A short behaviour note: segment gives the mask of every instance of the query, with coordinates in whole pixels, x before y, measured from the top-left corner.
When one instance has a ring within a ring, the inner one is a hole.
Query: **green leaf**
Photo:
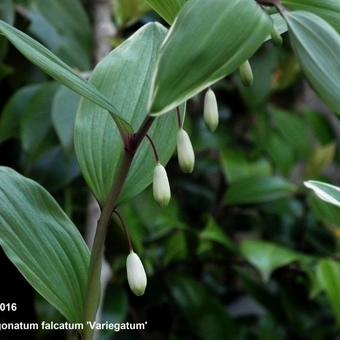
[[[72,150],[73,146],[73,135],[76,113],[79,105],[80,97],[75,93],[64,87],[60,87],[54,97],[52,107],[52,117],[53,125],[55,129],[61,143],[64,149],[68,151]]]
[[[230,317],[224,305],[200,282],[184,275],[170,275],[166,278],[166,282],[173,297],[175,303],[178,304],[181,313],[189,324],[191,328],[199,339],[206,339],[208,338],[212,340],[228,339],[231,333],[237,339],[237,326]],[[202,337],[202,334],[209,334],[209,337]]]
[[[290,145],[277,133],[272,133],[266,136],[266,140],[265,149],[268,154],[272,159],[274,163],[276,168],[284,175],[288,176],[292,168],[295,164],[294,151]]]
[[[15,10],[13,2],[13,0],[1,0],[0,7],[0,19],[5,21],[9,23],[9,24],[13,24],[15,15]]]
[[[334,142],[327,145],[315,147],[314,152],[309,161],[306,168],[305,173],[305,178],[314,178],[320,175],[330,166],[331,166],[335,159],[336,155],[336,143]]]
[[[324,201],[337,206],[340,207],[340,188],[329,184],[317,181],[308,181],[304,183],[306,187],[314,191],[318,198]]]
[[[308,124],[312,130],[318,143],[322,145],[331,144],[334,140],[334,133],[332,127],[327,121],[320,113],[316,111],[306,110],[305,112],[305,116]]]
[[[30,177],[37,181],[51,192],[59,190],[66,187],[76,177],[80,175],[80,171],[77,160],[74,154],[70,155],[66,155],[61,147],[53,147],[36,161],[30,170]]]
[[[33,85],[29,85],[21,88],[16,92],[13,95],[7,102],[1,114],[0,123],[0,143],[10,138],[19,137],[20,129],[20,124],[21,118],[32,99],[35,95],[41,88],[42,84],[35,84]]]
[[[323,1],[317,0],[282,0],[282,2],[288,9],[295,10],[302,10],[313,13],[319,16],[325,20],[330,24],[340,33],[340,2],[337,0],[321,0]]]
[[[213,218],[209,218],[209,220],[206,227],[202,231],[200,234],[200,239],[203,241],[209,241],[217,243],[223,246],[227,249],[233,251],[237,250],[234,244],[227,234],[217,225]]]
[[[271,175],[272,171],[270,163],[264,158],[251,160],[252,159],[248,159],[244,153],[234,148],[226,148],[221,155],[221,161],[223,170],[226,177],[229,183],[237,182],[244,179],[251,178],[266,177]]]
[[[255,240],[244,240],[241,245],[241,252],[250,263],[260,272],[264,281],[268,281],[272,272],[279,268],[287,265],[298,260],[301,255],[291,250],[275,244],[263,241]]]
[[[154,10],[170,24],[173,22],[181,8],[187,0],[146,0]]]
[[[262,177],[258,178],[254,177],[252,178],[248,178],[232,183],[225,196],[225,201],[228,205],[237,204],[255,204],[267,202],[281,198],[286,197],[292,194],[295,190],[295,186],[284,179],[279,177]]]
[[[37,0],[35,3],[36,8],[46,17],[46,19],[56,27],[58,31],[64,34],[68,33],[77,38],[87,47],[87,51],[91,54],[91,39],[92,35],[90,22],[86,12],[84,9],[80,0]]]
[[[251,66],[253,73],[253,82],[252,86],[247,87],[242,84],[239,74],[238,73],[237,82],[238,88],[242,95],[246,103],[253,109],[262,108],[265,104],[269,97],[271,93],[272,89],[273,78],[274,74],[278,67],[278,50],[276,49],[270,48],[270,46],[266,46],[261,48],[251,60]]]
[[[92,38],[91,27],[87,15],[82,6],[79,0],[47,0],[37,0],[30,4],[27,9],[27,15],[31,22],[29,30],[34,35],[60,57],[69,64],[82,70],[88,70],[91,66],[92,44]]]
[[[116,19],[117,25],[121,27],[129,25],[141,18],[144,14],[150,10],[149,6],[145,0],[113,0],[113,9],[114,15]]]
[[[241,0],[216,0],[212,2],[204,0],[189,0],[182,8],[161,49],[158,70],[155,80],[155,87],[151,112],[155,115],[167,112],[214,83],[236,70],[243,62],[251,57],[271,32],[272,24],[270,19],[267,15],[255,1]]]
[[[272,109],[270,115],[271,113],[271,118],[275,127],[280,133],[284,139],[286,144],[292,147],[297,155],[298,159],[305,159],[309,154],[311,148],[310,144],[312,144],[312,137],[311,132],[306,125],[306,121],[299,115],[295,112],[290,112],[276,109]]]
[[[124,120],[122,116],[120,117],[119,112],[103,94],[96,89],[92,84],[85,81],[79,76],[66,64],[46,48],[42,45],[24,33],[8,24],[0,20],[0,30],[13,45],[28,59],[48,74],[53,78],[80,95],[92,101],[106,110],[109,111],[118,127],[123,131],[127,132],[131,132],[131,128]]]
[[[21,119],[20,126],[20,133],[23,149],[32,154],[40,147],[49,130],[51,127],[51,104],[58,86],[55,82],[53,83],[47,83],[42,86],[30,100]]]
[[[164,38],[166,31],[160,24],[148,24],[139,30],[123,44],[106,57],[94,70],[91,82],[105,94],[114,100],[116,105],[133,128],[137,130],[148,115],[148,100],[150,95],[151,81],[159,48]],[[82,172],[89,186],[99,201],[103,203],[113,186],[119,163],[122,158],[124,151],[123,145],[117,130],[108,114],[103,110],[87,100],[83,100],[77,114],[75,128],[75,144],[76,152]],[[155,163],[150,145],[147,140],[144,140],[135,157],[122,193],[121,200],[134,196],[140,192],[151,183]],[[149,133],[155,143],[163,164],[166,164],[174,150],[176,135],[176,114],[158,118],[154,123]]]
[[[162,262],[163,262],[164,267],[168,266],[172,263],[180,262],[181,261],[185,261],[188,255],[188,247],[185,233],[183,231],[179,230],[172,235],[167,239],[167,241],[164,246],[164,257]]]
[[[340,279],[339,281],[340,275],[340,264],[332,260],[325,260],[320,261],[317,268],[317,277],[321,287],[325,291],[327,295],[336,317],[339,322],[340,319]]]
[[[299,11],[286,14],[286,18],[289,28],[289,34],[292,46],[296,55],[307,78],[315,90],[327,105],[334,111],[340,114],[340,60],[338,56],[340,55],[340,35],[336,32],[334,28],[321,18],[311,13]]]
[[[20,175],[10,168],[0,167],[0,244],[8,257],[32,286],[51,304],[55,307],[71,322],[82,322],[84,297],[87,281],[87,273],[89,262],[89,251],[82,237],[76,228],[49,193],[39,185],[33,181]]]
[[[340,209],[336,206],[327,203],[319,199],[316,196],[312,195],[308,198],[308,203],[313,213],[319,220],[337,230],[337,231],[340,230]]]

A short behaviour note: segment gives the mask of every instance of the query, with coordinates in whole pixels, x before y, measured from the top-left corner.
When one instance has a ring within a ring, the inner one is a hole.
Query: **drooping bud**
[[[248,60],[245,62],[239,67],[240,77],[243,84],[243,85],[248,87],[252,85],[253,83],[253,74],[251,66]]]
[[[273,42],[276,46],[282,46],[283,42],[283,41],[282,37],[274,25],[271,33],[271,37]]]
[[[153,195],[155,200],[163,207],[167,206],[170,200],[171,196],[170,186],[165,168],[159,163],[155,166],[154,170],[153,181]]]
[[[211,131],[215,131],[218,125],[219,121],[219,115],[217,102],[216,97],[214,93],[210,88],[205,95],[204,106],[204,120],[206,124]]]
[[[140,259],[137,254],[132,251],[131,251],[127,258],[126,264],[127,270],[127,277],[129,285],[130,288],[135,295],[140,296],[144,294],[146,287],[147,283],[147,279],[145,271],[142,263]]]
[[[179,164],[183,172],[187,173],[191,173],[193,171],[195,162],[195,156],[194,152],[189,136],[185,130],[181,128],[178,132],[177,135],[177,148],[178,158]]]

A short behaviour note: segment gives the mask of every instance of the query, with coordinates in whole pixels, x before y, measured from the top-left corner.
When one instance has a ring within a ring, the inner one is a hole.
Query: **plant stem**
[[[148,132],[151,127],[152,124],[155,119],[154,117],[148,116],[144,121],[137,133],[134,136],[132,145],[134,149],[133,152],[134,153],[136,152],[140,144]]]
[[[153,150],[154,156],[157,163],[161,160],[160,159],[155,145],[151,137],[147,134],[146,133],[146,138],[148,139]]]
[[[117,35],[117,30],[112,19],[112,9],[113,5],[112,0],[91,0],[92,7],[91,10],[93,22],[93,47],[94,45],[93,56],[94,66],[98,64],[112,49],[112,46],[110,42]],[[100,214],[100,208],[98,203],[94,197],[90,194],[87,210],[87,233],[86,240],[92,252],[95,234],[97,229],[98,221]],[[96,314],[96,320],[100,321],[101,317],[102,303],[107,285],[112,276],[112,272],[110,267],[103,256],[101,265],[100,282],[101,280],[100,291],[100,299]],[[121,124],[116,124],[123,139],[128,138],[123,123]],[[99,330],[95,330],[92,334],[92,338],[95,340],[99,339]],[[90,76],[90,74],[82,74],[82,77],[87,80]]]
[[[91,255],[86,297],[84,319],[85,324],[84,333],[84,340],[92,340],[93,331],[86,324],[87,321],[94,321],[96,317],[96,313],[100,297],[100,277],[104,252],[104,248],[107,231],[113,212],[115,209],[120,195],[126,180],[134,157],[140,145],[155,119],[151,117],[147,117],[137,133],[130,137],[125,143],[125,152],[118,171],[112,190],[107,199],[103,207],[98,223],[92,250]]]
[[[104,247],[107,230],[110,220],[118,198],[128,173],[132,161],[132,157],[126,153],[122,161],[117,178],[116,183],[105,204],[101,213],[98,223],[92,250],[91,255],[86,298],[85,309],[85,314],[84,321],[95,321],[96,313],[100,297],[100,277],[104,252]],[[91,340],[93,331],[87,327],[85,329],[85,340]]]
[[[178,125],[179,129],[183,128],[183,123],[182,121],[179,107],[177,105],[176,109],[176,113],[177,115]]]
[[[281,1],[277,0],[255,0],[260,4],[266,6],[276,6],[277,4],[278,3]]]
[[[129,233],[128,228],[122,217],[118,211],[116,210],[115,209],[113,213],[117,216],[123,230],[126,236],[128,244],[129,250],[130,252],[134,250],[133,249],[131,238]]]
[[[286,8],[282,5],[281,0],[256,0],[258,4],[265,6],[271,6],[276,8],[281,15],[282,16],[284,17],[284,15],[286,12]]]

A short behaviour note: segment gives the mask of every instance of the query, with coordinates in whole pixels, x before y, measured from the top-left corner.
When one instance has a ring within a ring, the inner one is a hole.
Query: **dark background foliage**
[[[119,227],[113,224],[107,237],[106,256],[113,273],[106,290],[103,319],[114,322],[148,322],[145,332],[102,333],[102,339],[324,339],[337,339],[339,331],[338,323],[340,307],[339,284],[331,273],[322,273],[320,261],[326,259],[340,272],[337,262],[340,212],[336,209],[320,202],[306,192],[302,181],[309,179],[321,179],[339,185],[339,159],[337,144],[340,138],[340,122],[319,100],[306,82],[285,36],[284,45],[278,48],[268,41],[251,60],[255,81],[252,87],[245,89],[236,73],[213,86],[220,106],[221,123],[216,133],[209,133],[202,119],[203,96],[197,96],[190,101],[185,125],[192,138],[197,160],[194,174],[188,175],[181,173],[174,156],[167,167],[172,190],[172,200],[169,207],[162,209],[153,201],[150,188],[120,209],[132,234],[135,246],[145,265],[148,275],[147,293],[141,298],[134,297],[126,285],[125,260],[128,251],[126,241]],[[40,183],[49,190],[85,236],[93,201],[79,170],[73,148],[72,136],[73,122],[79,98],[58,85],[25,60],[4,38],[0,37],[0,80],[1,94],[0,139],[1,165],[9,166]],[[94,64],[96,44],[93,40],[93,3],[84,1],[80,9],[72,10],[74,1],[62,1],[55,7],[57,0],[35,1],[1,1],[0,16],[39,40],[86,77]],[[63,320],[57,312],[38,296],[1,252],[1,279],[0,302],[17,302],[18,312],[0,312],[0,322],[16,321]],[[141,0],[113,0],[112,21],[116,31],[109,43],[115,47],[145,22],[161,19]],[[42,339],[61,339],[73,336],[64,332],[1,334],[2,339],[20,337]],[[323,278],[333,282],[333,290],[323,291],[320,283]]]

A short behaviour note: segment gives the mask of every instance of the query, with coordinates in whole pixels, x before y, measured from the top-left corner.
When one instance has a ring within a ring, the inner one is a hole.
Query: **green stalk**
[[[152,117],[147,117],[137,133],[132,136],[125,141],[125,152],[119,168],[115,182],[111,192],[103,206],[98,223],[91,254],[90,265],[88,277],[88,282],[86,295],[84,319],[84,340],[92,340],[93,332],[86,324],[87,321],[95,321],[98,306],[101,292],[101,285],[100,279],[104,252],[104,248],[107,231],[113,212],[116,207],[119,197],[126,180],[134,157],[141,143],[151,126],[154,120]]]

